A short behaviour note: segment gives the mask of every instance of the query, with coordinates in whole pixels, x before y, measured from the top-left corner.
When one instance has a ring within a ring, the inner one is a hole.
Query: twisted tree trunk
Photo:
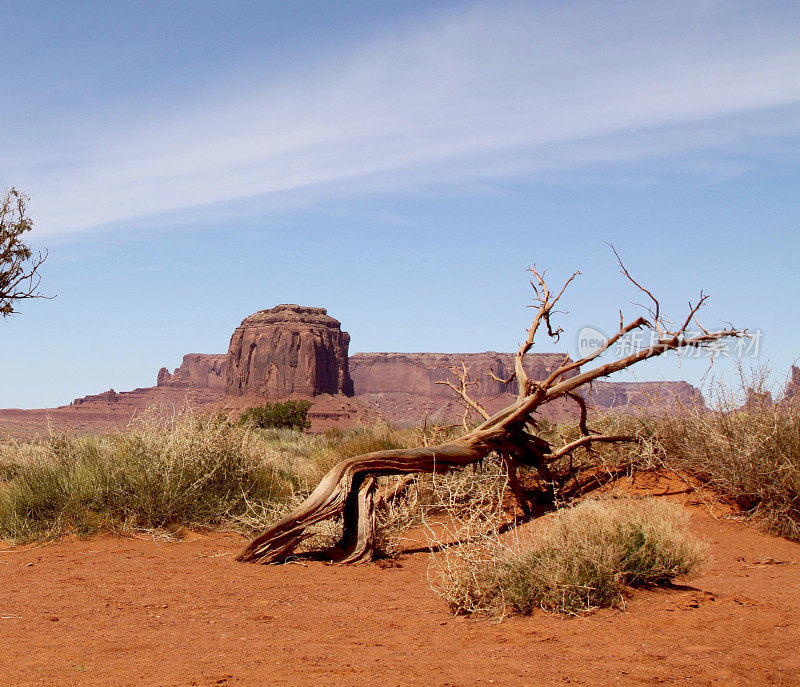
[[[257,537],[238,554],[236,560],[268,563],[286,559],[307,536],[306,528],[322,520],[342,515],[344,532],[341,541],[328,552],[326,557],[334,561],[351,563],[372,559],[374,551],[374,506],[375,476],[400,475],[423,472],[445,472],[461,468],[482,459],[493,449],[476,439],[437,446],[372,452],[342,461],[330,471],[301,506]]]

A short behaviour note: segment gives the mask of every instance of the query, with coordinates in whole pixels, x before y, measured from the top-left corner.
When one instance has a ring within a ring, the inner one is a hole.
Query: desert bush
[[[309,435],[286,428],[258,429],[229,422],[223,417],[199,418],[188,412],[166,421],[156,413],[146,414],[120,434],[84,436],[54,435],[40,442],[10,442],[0,443],[0,539],[21,542],[54,538],[70,532],[88,534],[102,530],[147,530],[165,533],[184,527],[212,527],[252,533],[262,530],[304,498],[334,463],[361,452],[408,446],[414,442],[414,430],[396,430],[386,425]],[[331,539],[320,524],[320,541]]]
[[[800,409],[786,405],[760,405],[749,407],[737,407],[736,403],[729,400],[708,412],[696,413],[681,418],[663,418],[657,423],[653,442],[664,466],[689,474],[738,506],[744,514],[752,517],[770,531],[800,541]]]
[[[0,462],[0,483],[9,481],[18,475],[21,467],[15,462]]]
[[[473,467],[448,473],[430,475],[418,481],[420,516],[421,520],[428,525],[432,522],[446,523],[447,530],[453,541],[469,537],[476,532],[498,527],[510,519],[506,512],[508,479],[505,465],[497,456],[491,456]]]
[[[301,431],[310,427],[310,423],[307,416],[312,404],[309,400],[288,400],[249,408],[240,415],[239,424],[246,425],[258,428],[282,428]]]
[[[491,458],[473,469],[468,469],[442,474],[417,474],[407,481],[403,478],[384,478],[380,486],[390,497],[386,499],[381,498],[381,505],[376,514],[376,547],[382,555],[393,557],[401,552],[401,537],[412,528],[420,526],[436,544],[469,539],[474,533],[492,531],[508,523],[509,517],[505,511],[507,479],[505,467],[499,459]],[[403,488],[395,494],[397,485]]]
[[[741,514],[771,532],[800,542],[800,405],[783,400],[773,403],[765,383],[769,371],[762,369],[741,372],[739,385],[717,383],[705,389],[710,407],[672,406],[669,412],[656,417],[608,413],[591,419],[590,425],[601,433],[636,435],[641,441],[628,444],[596,445],[591,452],[577,452],[572,458],[552,464],[554,500],[560,505],[624,474],[650,470],[668,470],[702,483],[720,498],[735,505]],[[556,446],[577,437],[575,427],[547,426],[542,435]]]
[[[572,616],[599,607],[621,605],[625,585],[662,584],[693,573],[703,561],[703,547],[687,534],[687,515],[679,506],[653,499],[606,499],[585,501],[573,507],[562,509],[538,523],[538,528],[526,542],[515,536],[509,544],[492,532],[475,541],[446,549],[432,558],[432,580],[434,588],[456,613],[482,613],[501,616],[509,612],[527,614],[539,609]]]
[[[225,524],[234,527],[239,516],[252,513],[252,503],[273,505],[290,498],[298,484],[292,473],[259,460],[257,443],[248,429],[234,427],[222,420],[206,420],[185,416],[165,425],[145,422],[119,435],[80,437],[61,435],[50,437],[39,450],[5,472],[10,478],[0,489],[0,538],[19,543],[58,536],[67,532],[86,534],[103,529],[134,529],[167,530],[185,526],[205,527]],[[265,509],[263,525],[270,519]]]

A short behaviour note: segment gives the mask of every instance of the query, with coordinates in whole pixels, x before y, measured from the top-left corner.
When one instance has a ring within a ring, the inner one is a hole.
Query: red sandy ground
[[[692,527],[710,543],[710,560],[701,576],[683,588],[633,591],[625,611],[604,610],[583,618],[563,620],[543,613],[499,622],[452,616],[426,583],[427,554],[406,554],[397,563],[344,567],[315,563],[262,566],[235,563],[231,558],[243,542],[229,535],[196,535],[184,542],[157,542],[149,538],[100,537],[84,541],[64,541],[31,549],[0,549],[0,683],[11,685],[524,685],[581,684],[800,685],[800,546],[734,522],[695,512]]]

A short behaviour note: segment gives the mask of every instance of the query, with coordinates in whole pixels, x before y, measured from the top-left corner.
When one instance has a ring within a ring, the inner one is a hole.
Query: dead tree
[[[572,275],[557,293],[549,291],[543,272],[530,268],[535,314],[525,340],[515,355],[515,370],[508,379],[497,380],[507,384],[516,381],[518,391],[515,403],[492,415],[468,394],[474,383],[465,367],[454,371],[460,383],[445,382],[460,396],[465,406],[481,415],[482,422],[459,438],[441,445],[374,452],[346,459],[331,469],[307,499],[295,510],[254,539],[237,555],[237,560],[264,563],[279,562],[292,555],[303,540],[310,536],[307,527],[329,518],[342,517],[343,533],[340,541],[321,556],[328,560],[349,563],[373,560],[375,538],[375,497],[377,478],[381,476],[449,472],[476,463],[494,452],[503,458],[508,468],[511,486],[523,509],[528,508],[517,477],[517,467],[534,467],[543,483],[549,478],[548,466],[580,448],[589,448],[595,443],[629,441],[633,437],[622,435],[606,435],[592,432],[587,425],[586,405],[578,390],[599,378],[605,377],[642,361],[684,348],[703,348],[725,338],[747,336],[746,331],[732,328],[710,331],[697,324],[696,315],[707,299],[703,293],[679,326],[673,326],[661,315],[659,301],[633,278],[620,260],[621,273],[651,300],[652,306],[645,308],[648,316],[625,322],[621,310],[618,330],[593,352],[577,360],[567,359],[544,380],[530,379],[522,363],[541,331],[557,342],[563,330],[554,324],[555,307],[578,272]],[[573,399],[580,408],[579,437],[556,449],[538,436],[534,414],[549,402],[565,397]],[[651,331],[652,342],[629,354],[582,371],[635,330]],[[693,322],[698,333],[688,331]]]

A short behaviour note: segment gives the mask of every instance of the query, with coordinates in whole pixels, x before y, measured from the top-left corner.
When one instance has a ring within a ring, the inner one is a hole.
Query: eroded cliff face
[[[357,397],[373,406],[390,421],[402,425],[414,425],[427,418],[434,423],[459,421],[463,410],[451,389],[435,382],[448,378],[447,369],[465,363],[472,379],[480,379],[480,386],[470,390],[470,394],[493,413],[514,402],[517,389],[513,381],[506,390],[501,383],[492,380],[490,373],[500,378],[508,378],[514,369],[514,356],[510,353],[485,352],[468,354],[422,353],[357,353],[350,357],[350,368]],[[601,412],[613,409],[634,414],[679,412],[681,408],[706,407],[700,390],[685,382],[614,382],[596,381],[587,391],[589,406]],[[543,380],[568,358],[564,353],[533,353],[526,356],[525,366],[531,380]],[[565,398],[542,407],[541,414],[549,420],[559,422],[574,419],[578,406]]]
[[[353,395],[353,383],[350,376],[348,361],[349,334],[342,331],[339,321],[328,315],[326,309],[288,304],[283,304],[267,310],[260,311],[244,319],[232,335],[227,356],[226,392],[233,395],[255,394],[274,399],[285,398],[292,395],[313,396],[324,394],[336,394]]]
[[[472,379],[481,379],[481,385],[472,392],[476,398],[492,397],[505,393],[517,394],[516,382],[512,382],[506,389],[501,383],[491,379],[490,372],[501,378],[508,378],[514,370],[514,355],[509,353],[486,352],[462,354],[436,353],[357,353],[350,357],[350,370],[356,395],[375,393],[407,393],[451,399],[454,393],[447,386],[436,383],[447,378],[447,369],[465,363]],[[568,357],[557,352],[526,355],[525,367],[531,379],[543,380]]]
[[[437,382],[453,377],[447,369],[465,364],[472,380],[480,379],[480,386],[471,389],[469,393],[492,413],[514,402],[517,389],[513,381],[506,389],[502,383],[492,380],[490,373],[500,378],[508,378],[514,370],[514,355],[509,353],[486,352],[464,354],[432,353],[357,353],[350,357],[350,368],[357,398],[371,405],[390,421],[402,426],[413,426],[427,419],[432,422],[450,423],[460,421],[463,414],[463,408],[451,389]],[[525,367],[531,379],[542,380],[566,360],[567,355],[559,353],[537,353],[526,356]],[[554,421],[566,420],[576,412],[575,403],[559,400],[542,408],[543,415]]]
[[[160,369],[157,376],[157,386],[181,388],[207,388],[225,390],[226,384],[227,354],[187,354],[183,356],[182,363],[171,375],[166,367]]]
[[[687,382],[683,381],[635,382],[617,382],[595,381],[587,391],[587,400],[590,405],[602,411],[613,409],[617,411],[637,414],[648,413],[674,413],[684,409],[702,409],[706,407],[704,398],[700,390]]]

